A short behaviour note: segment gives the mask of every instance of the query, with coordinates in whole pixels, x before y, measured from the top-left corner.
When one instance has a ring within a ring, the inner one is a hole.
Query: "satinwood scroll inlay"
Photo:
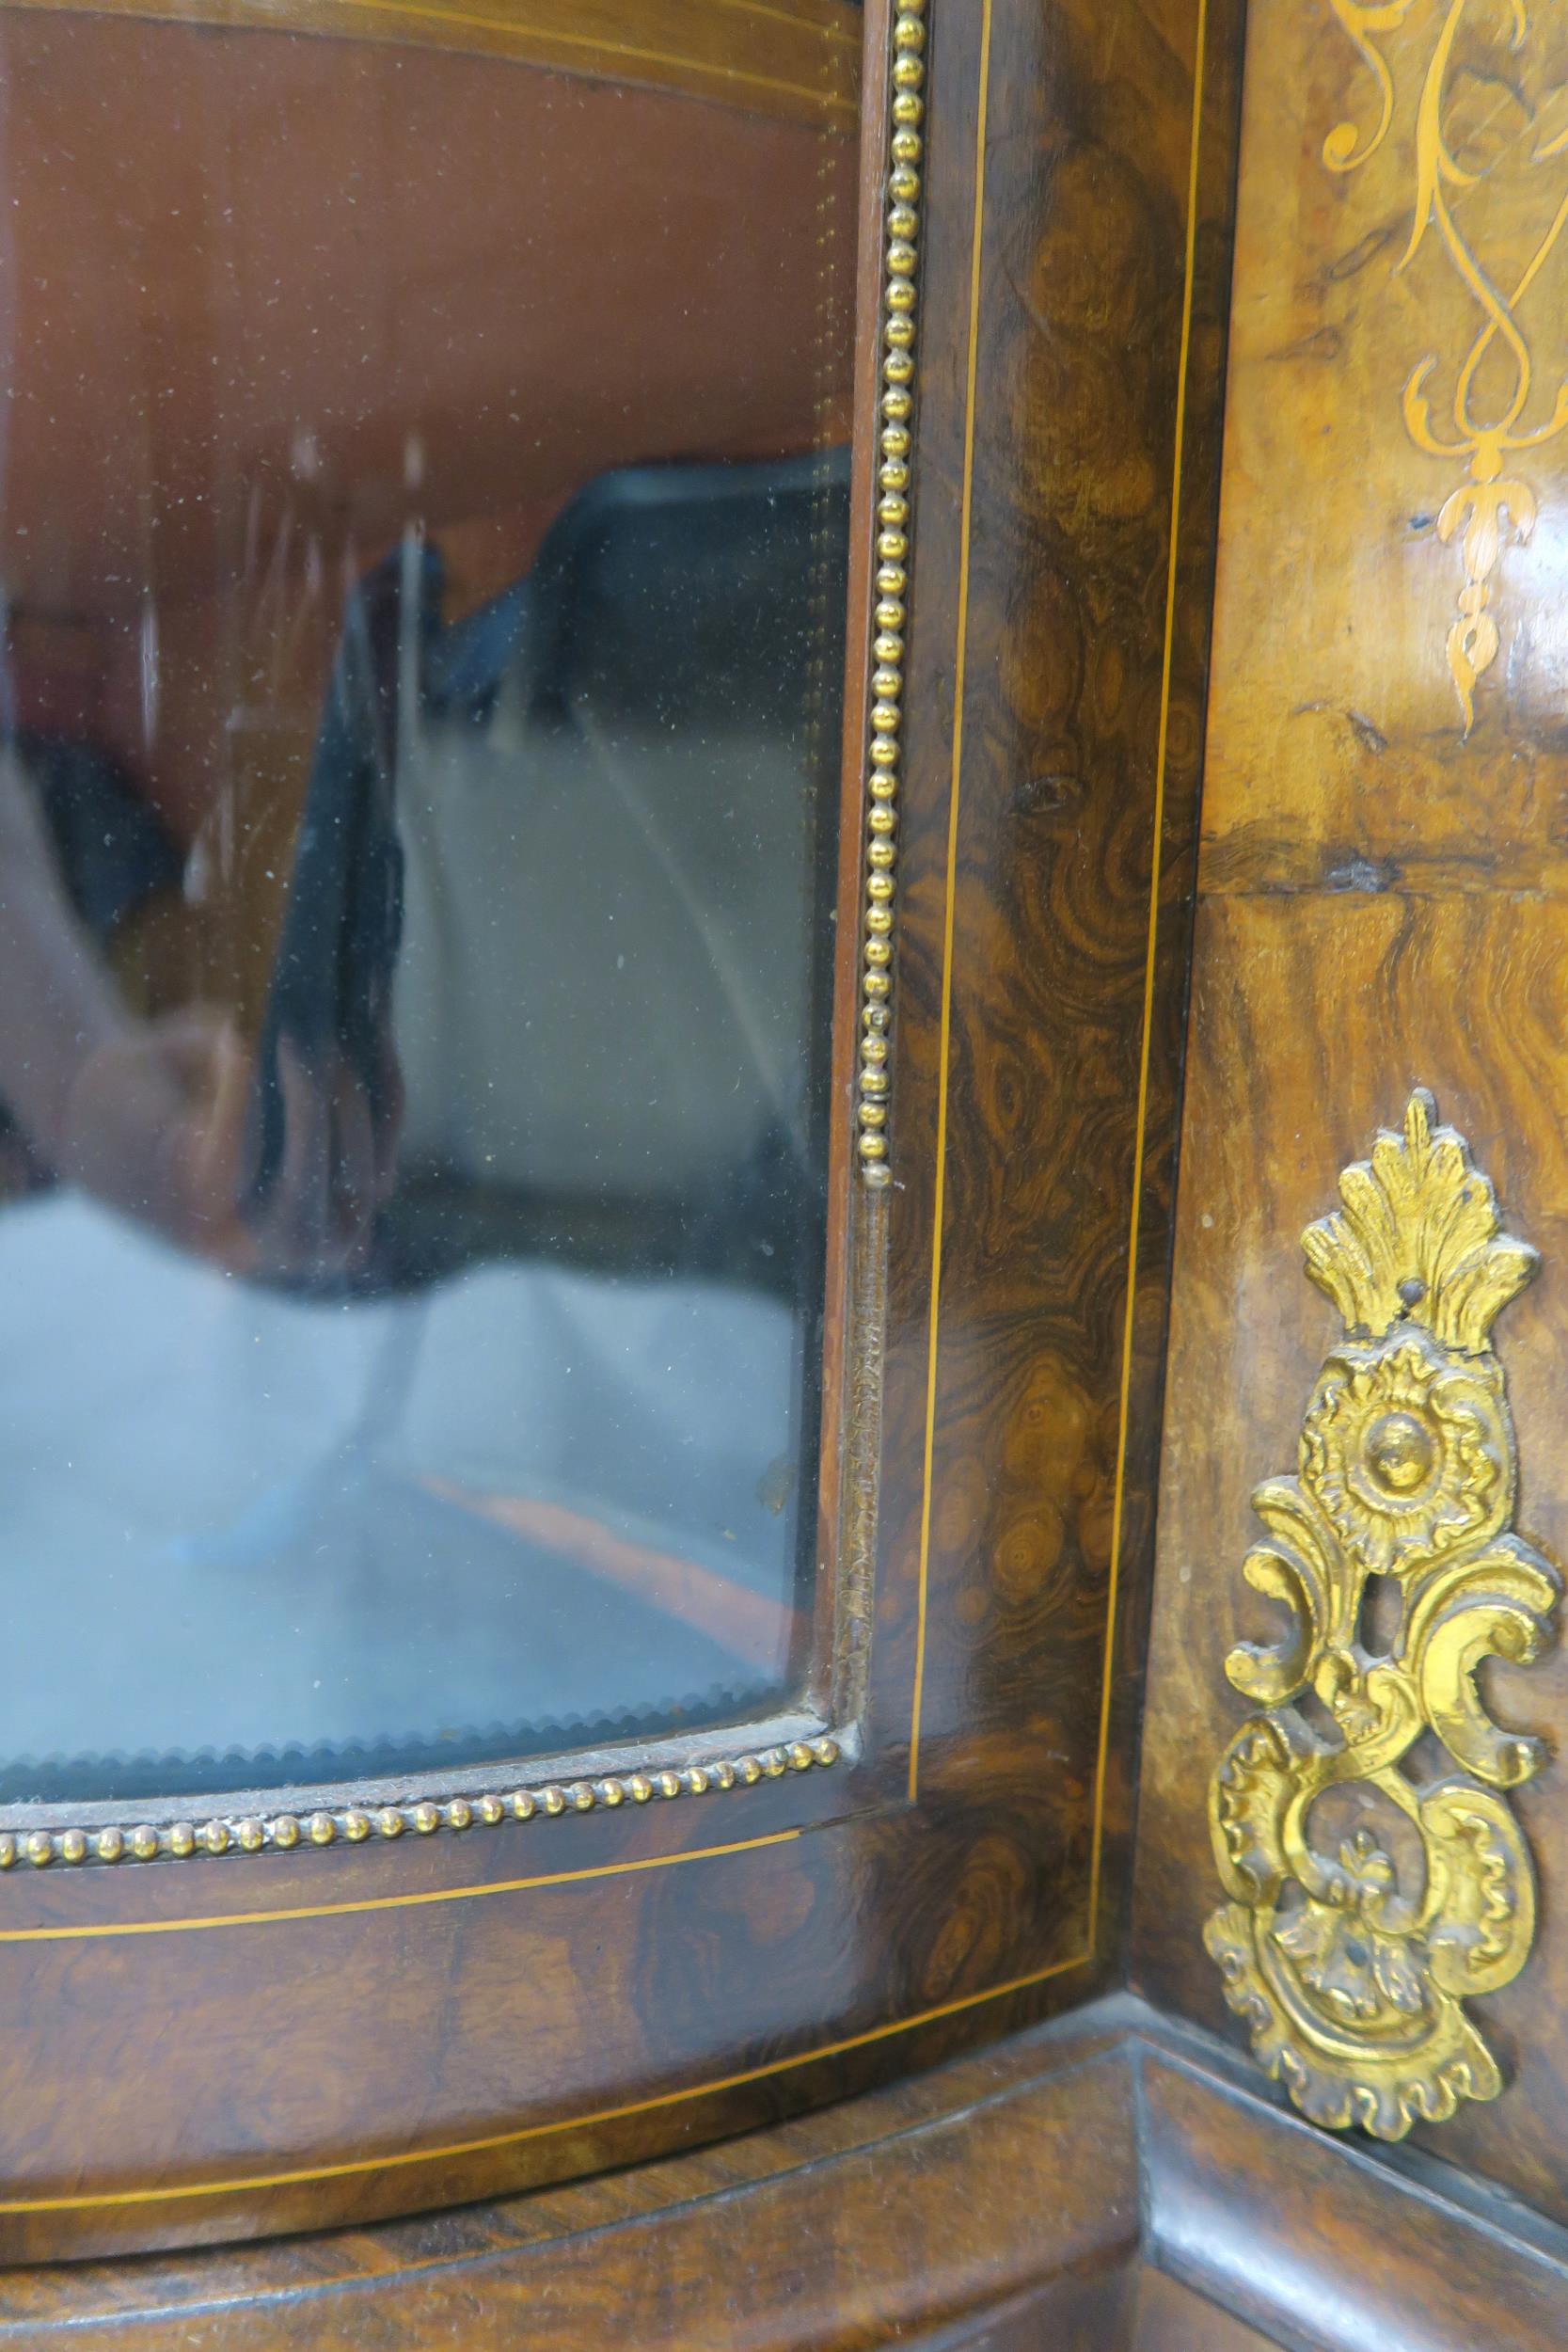
[[[1340,1311],[1346,1331],[1325,1359],[1302,1427],[1297,1476],[1265,1482],[1252,1501],[1268,1534],[1244,1562],[1246,1581],[1289,1610],[1293,1624],[1278,1647],[1239,1646],[1226,1661],[1230,1682],[1262,1707],[1231,1740],[1211,1782],[1209,1807],[1214,1854],[1228,1900],[1209,1918],[1205,1941],[1263,2066],[1314,2122],[1397,2140],[1417,2122],[1447,2119],[1461,2100],[1497,2097],[1501,2074],[1463,2002],[1506,1985],[1525,1964],[1535,1932],[1535,1883],[1528,1847],[1503,1795],[1540,1769],[1543,1747],[1495,1726],[1477,1689],[1477,1669],[1492,1655],[1525,1663],[1536,1654],[1561,1587],[1556,1570],[1513,1532],[1517,1457],[1502,1368],[1489,1343],[1492,1321],[1536,1270],[1536,1252],[1502,1233],[1494,1189],[1419,1089],[1399,1133],[1380,1133],[1370,1162],[1351,1166],[1339,1180],[1343,1208],[1304,1234],[1308,1273]],[[1447,1754],[1435,1777],[1411,1768],[1411,1749],[1429,1732]]]
[[[1543,192],[1541,234],[1531,249],[1499,267],[1488,262],[1476,228],[1486,213],[1474,193],[1488,174],[1465,163],[1449,112],[1455,50],[1475,0],[1449,0],[1430,11],[1430,39],[1416,105],[1410,161],[1414,182],[1412,222],[1398,269],[1408,270],[1431,232],[1480,314],[1466,350],[1453,355],[1451,393],[1444,393],[1449,418],[1433,424],[1432,389],[1441,363],[1437,352],[1420,358],[1404,382],[1402,405],[1406,430],[1419,450],[1450,462],[1468,460],[1468,478],[1449,494],[1438,514],[1438,536],[1445,544],[1460,537],[1465,575],[1445,651],[1467,735],[1474,722],[1476,683],[1497,658],[1501,639],[1490,607],[1494,572],[1509,535],[1521,544],[1530,537],[1538,516],[1538,494],[1506,466],[1515,453],[1537,449],[1568,428],[1568,377],[1557,383],[1545,416],[1532,401],[1536,367],[1525,305],[1568,224],[1568,191],[1557,177]],[[1323,142],[1323,161],[1336,173],[1355,171],[1382,149],[1396,118],[1394,72],[1373,36],[1393,36],[1427,11],[1431,0],[1329,0],[1375,79],[1380,113],[1369,131],[1347,119],[1335,125]],[[1531,167],[1550,165],[1568,151],[1568,131],[1543,130],[1531,122],[1528,161]],[[1528,51],[1531,27],[1524,0],[1507,0],[1500,9],[1512,56]],[[1551,310],[1537,294],[1536,307],[1550,327]]]

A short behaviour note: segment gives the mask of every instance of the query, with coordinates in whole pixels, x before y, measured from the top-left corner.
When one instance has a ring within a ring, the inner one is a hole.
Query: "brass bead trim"
[[[874,625],[867,756],[866,882],[863,900],[856,1117],[858,1159],[867,1184],[884,1188],[891,1181],[887,1125],[895,911],[895,864],[908,610],[912,433],[923,135],[927,0],[898,0],[894,33],[880,325]]]
[[[19,1867],[182,1859],[331,1845],[471,1830],[688,1796],[728,1791],[840,1762],[842,1751],[834,1737],[825,1735],[688,1766],[524,1788],[364,1809],[315,1810],[307,1816],[218,1817],[196,1824],[184,1820],[168,1824],[0,1833],[0,1871]]]

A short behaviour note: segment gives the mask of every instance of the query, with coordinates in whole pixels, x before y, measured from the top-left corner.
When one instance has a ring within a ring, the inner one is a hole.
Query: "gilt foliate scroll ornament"
[[[1415,1092],[1400,1133],[1381,1132],[1370,1158],[1340,1176],[1342,1209],[1304,1234],[1307,1271],[1338,1309],[1346,1329],[1324,1360],[1301,1429],[1298,1474],[1261,1485],[1252,1502],[1267,1534],[1243,1564],[1248,1583],[1290,1611],[1291,1632],[1276,1647],[1239,1646],[1226,1661],[1230,1682],[1259,1707],[1226,1748],[1210,1786],[1212,1850],[1228,1900],[1209,1918],[1204,1938],[1261,2064],[1313,2121],[1392,2139],[1502,2088],[1497,2064],[1463,2004],[1514,1979],[1532,1947],[1536,1905],[1530,1851],[1503,1794],[1541,1768],[1543,1748],[1493,1724],[1476,1679],[1489,1656],[1524,1663],[1535,1657],[1561,1587],[1557,1571],[1513,1532],[1517,1454],[1500,1363],[1489,1345],[1493,1320],[1536,1271],[1535,1251],[1502,1233],[1495,1193],[1454,1130],[1435,1125],[1432,1096]],[[1442,1767],[1420,1772],[1410,1751],[1429,1732],[1439,1745]]]
[[[1328,0],[1375,80],[1378,114],[1365,130],[1349,119],[1333,126],[1323,144],[1323,162],[1337,174],[1356,171],[1383,148],[1396,119],[1395,77],[1380,41],[1418,27],[1423,49],[1408,154],[1413,203],[1408,240],[1395,268],[1408,271],[1430,236],[1464,290],[1473,318],[1469,343],[1443,363],[1435,351],[1416,362],[1402,386],[1402,411],[1409,437],[1428,455],[1467,465],[1467,478],[1449,492],[1436,517],[1439,540],[1460,542],[1465,575],[1445,650],[1466,736],[1474,722],[1476,687],[1499,652],[1500,638],[1491,606],[1494,572],[1507,542],[1527,543],[1537,521],[1538,499],[1529,483],[1510,469],[1517,453],[1536,450],[1568,429],[1568,377],[1538,395],[1533,338],[1553,324],[1553,295],[1537,282],[1568,226],[1568,199],[1561,167],[1568,134],[1543,127],[1528,85],[1532,22],[1523,0]],[[1541,192],[1529,216],[1540,234],[1503,259],[1487,255],[1475,237],[1476,189],[1489,175],[1487,167],[1467,165],[1452,99],[1477,87],[1477,56],[1464,54],[1465,40],[1497,40],[1506,44],[1494,76],[1499,88],[1513,87],[1527,119],[1521,157],[1532,175],[1541,167]],[[1433,421],[1432,390],[1440,379],[1448,414]]]

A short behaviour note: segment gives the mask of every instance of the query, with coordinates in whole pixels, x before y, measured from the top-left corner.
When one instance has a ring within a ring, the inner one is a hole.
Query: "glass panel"
[[[122,1799],[463,1764],[757,1713],[800,1686],[813,1580],[827,1173],[827,1055],[844,649],[859,15],[840,0],[619,0],[596,9],[593,52],[556,0],[420,20],[306,0],[246,30],[215,0],[210,24],[0,8],[0,1590],[16,1639],[0,1669],[0,1797]]]

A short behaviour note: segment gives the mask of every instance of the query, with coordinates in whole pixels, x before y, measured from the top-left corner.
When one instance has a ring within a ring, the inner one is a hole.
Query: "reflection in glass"
[[[799,1684],[813,1578],[827,1155],[826,1072],[844,644],[854,138],[843,94],[859,18],[816,0],[823,99],[647,87],[439,50],[1,9],[5,437],[0,442],[0,1530],[13,1662],[0,1673],[0,1797],[119,1798],[445,1767],[758,1712]]]

